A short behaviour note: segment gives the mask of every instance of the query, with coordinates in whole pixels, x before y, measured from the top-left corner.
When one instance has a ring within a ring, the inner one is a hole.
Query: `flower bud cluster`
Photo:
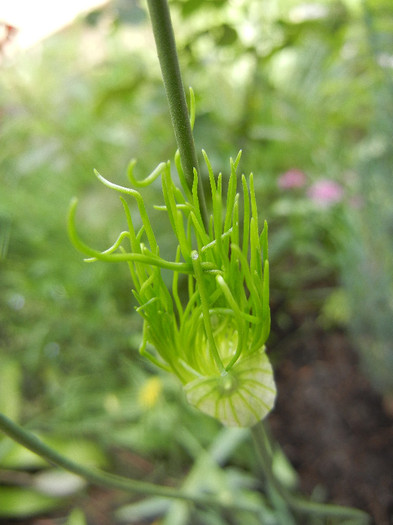
[[[251,426],[266,416],[273,406],[276,394],[271,364],[266,354],[265,344],[270,330],[268,246],[266,221],[261,233],[258,228],[258,214],[252,173],[248,179],[242,174],[240,193],[237,170],[241,155],[230,161],[230,174],[224,198],[222,174],[215,176],[207,155],[203,153],[209,175],[212,213],[207,221],[202,216],[198,198],[198,175],[195,170],[193,189],[187,187],[177,153],[175,161],[182,189],[175,185],[171,176],[169,163],[161,163],[146,180],[138,182],[133,175],[134,161],[130,164],[129,177],[133,185],[143,187],[161,175],[164,204],[156,207],[167,214],[177,241],[175,261],[163,260],[141,193],[137,190],[113,184],[96,172],[97,177],[107,186],[123,194],[121,198],[127,218],[128,231],[122,232],[114,244],[107,250],[100,252],[88,247],[77,235],[74,224],[75,204],[70,208],[69,233],[76,247],[93,260],[124,261],[128,263],[133,283],[133,292],[138,303],[137,311],[144,319],[143,340],[139,351],[158,366],[175,374],[183,384],[187,398],[191,405],[231,426]],[[142,222],[141,229],[136,230],[128,202],[123,196],[130,196],[136,200]],[[168,290],[162,275],[163,268],[173,271],[172,290]]]

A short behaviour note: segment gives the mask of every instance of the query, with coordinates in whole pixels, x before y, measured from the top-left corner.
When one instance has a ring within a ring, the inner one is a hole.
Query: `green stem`
[[[185,95],[177,53],[175,39],[167,0],[148,0],[148,7],[160,65],[172,123],[186,181],[191,192],[193,184],[195,167],[200,179],[199,166],[189,117]],[[207,215],[203,189],[203,185],[199,181],[198,194],[203,218],[206,224]]]
[[[36,436],[0,413],[0,430],[12,439],[50,463],[56,465],[85,479],[95,485],[102,486],[111,489],[120,490],[137,494],[163,497],[187,501],[195,504],[199,506],[210,506],[219,507],[227,509],[240,510],[257,513],[260,509],[254,505],[230,503],[227,501],[221,501],[216,497],[208,495],[191,494],[184,491],[173,488],[131,479],[97,470],[93,470],[83,466],[62,455],[58,452],[47,445]]]
[[[350,520],[349,522],[360,525],[370,523],[370,519],[367,513],[354,508],[330,504],[323,504],[307,501],[299,497],[292,495],[285,486],[283,486],[274,474],[272,467],[272,461],[271,446],[266,431],[262,422],[251,428],[251,432],[258,458],[268,485],[279,495],[287,506],[294,512],[302,515],[306,514],[316,516]]]

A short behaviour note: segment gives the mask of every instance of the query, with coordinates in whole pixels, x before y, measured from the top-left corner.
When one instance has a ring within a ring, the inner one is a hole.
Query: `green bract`
[[[194,183],[191,191],[185,182],[178,154],[174,158],[183,191],[175,185],[171,177],[169,162],[160,164],[145,181],[137,182],[133,174],[134,161],[129,166],[129,178],[134,186],[145,186],[161,175],[164,205],[156,207],[167,214],[178,243],[175,261],[168,261],[160,257],[159,248],[147,213],[142,195],[138,191],[111,183],[96,172],[97,177],[107,186],[136,200],[143,226],[136,232],[129,207],[125,199],[121,197],[127,219],[129,230],[120,234],[114,245],[102,253],[83,244],[76,232],[74,222],[76,200],[72,203],[69,219],[69,233],[76,247],[93,260],[124,261],[128,263],[134,286],[133,292],[139,304],[137,310],[144,320],[143,340],[140,351],[156,365],[175,374],[182,382],[188,401],[203,412],[215,417],[227,425],[250,426],[262,419],[272,409],[276,393],[271,364],[265,352],[265,345],[270,329],[268,248],[266,221],[262,233],[258,232],[258,217],[252,173],[247,180],[243,174],[241,178],[242,199],[238,191],[237,170],[241,155],[230,161],[230,176],[224,202],[222,174],[215,177],[207,155],[203,152],[210,179],[212,213],[205,226],[198,201],[198,174],[194,171]],[[186,298],[181,301],[178,284],[180,274],[185,274],[188,280]],[[173,276],[171,294],[162,277],[162,269],[172,270]],[[243,216],[239,220],[239,207]]]

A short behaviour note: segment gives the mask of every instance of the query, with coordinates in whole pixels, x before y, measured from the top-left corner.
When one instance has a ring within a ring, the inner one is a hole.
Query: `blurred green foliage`
[[[67,437],[91,436],[121,472],[122,465],[112,452],[117,447],[149,458],[150,478],[178,477],[217,434],[218,424],[186,407],[177,384],[169,378],[158,378],[163,387],[150,407],[143,404],[141,394],[151,376],[150,367],[137,354],[141,325],[134,312],[127,267],[83,263],[66,238],[65,219],[70,198],[77,193],[83,202],[78,220],[85,238],[102,250],[111,244],[124,224],[121,206],[111,192],[97,184],[92,168],[122,184],[130,157],[138,157],[137,170],[146,175],[159,162],[172,157],[175,146],[146,12],[138,2],[113,2],[24,54],[2,62],[0,100],[0,405],[5,412],[50,435],[55,431]],[[338,322],[348,325],[370,379],[384,394],[392,394],[393,337],[392,168],[393,17],[390,0],[319,0],[306,4],[293,0],[275,1],[172,0],[171,4],[185,83],[192,85],[197,96],[196,144],[209,150],[214,170],[227,165],[227,158],[243,148],[242,171],[254,171],[261,216],[269,221],[273,308],[278,329],[285,330],[291,315],[300,319],[321,313],[325,327]],[[341,185],[343,198],[327,206],[312,202],[310,188],[323,178]],[[279,188],[280,176],[296,169],[306,175],[303,186],[295,188]],[[161,246],[173,249],[166,237],[166,225],[156,221]],[[233,459],[241,468],[254,472],[246,446],[243,459]],[[84,516],[76,510],[68,523],[84,523]],[[149,190],[154,203],[160,191],[159,181]],[[206,517],[204,523],[223,523],[216,518]],[[278,343],[273,329],[271,344]],[[273,514],[266,522],[276,523]]]
[[[393,368],[393,216],[392,198],[393,194],[393,107],[391,103],[393,95],[393,43],[390,37],[393,30],[393,14],[386,8],[379,11],[386,16],[376,16],[376,11],[370,7],[365,10],[366,35],[368,48],[370,53],[368,66],[370,73],[371,112],[372,118],[369,126],[357,147],[359,159],[357,185],[361,199],[356,209],[351,215],[349,231],[343,242],[340,256],[342,280],[347,291],[352,315],[350,329],[361,355],[364,368],[375,386],[388,397],[393,398],[393,380],[391,372]]]

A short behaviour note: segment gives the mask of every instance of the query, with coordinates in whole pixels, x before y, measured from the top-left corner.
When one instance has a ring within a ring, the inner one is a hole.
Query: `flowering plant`
[[[161,163],[144,181],[136,181],[133,172],[135,161],[130,162],[128,174],[133,186],[144,187],[161,175],[164,205],[155,207],[167,214],[178,243],[174,262],[163,259],[141,194],[137,190],[113,184],[96,172],[100,181],[110,188],[136,199],[142,223],[141,229],[136,231],[130,209],[125,199],[121,197],[127,219],[128,231],[122,232],[110,248],[102,252],[92,249],[81,240],[76,231],[74,222],[76,201],[71,206],[68,227],[70,236],[75,246],[92,260],[124,261],[128,263],[134,287],[133,292],[138,304],[137,310],[144,320],[143,339],[139,351],[157,366],[175,374],[183,384],[188,401],[202,411],[231,426],[251,426],[263,418],[273,408],[276,392],[271,365],[265,351],[265,345],[270,329],[268,245],[266,221],[261,234],[258,229],[258,214],[252,174],[247,178],[241,175],[243,218],[239,218],[238,168],[241,152],[230,163],[230,176],[224,202],[222,173],[215,177],[208,155],[202,151],[209,174],[212,208],[212,212],[205,225],[198,197],[199,175],[194,169],[194,182],[191,190],[187,185],[177,151],[175,162],[182,190],[174,184],[171,175],[170,163]],[[186,301],[181,301],[179,293],[179,277],[186,274],[188,283]],[[164,268],[173,271],[172,294],[168,290],[161,273]],[[195,114],[192,96],[191,115]]]

